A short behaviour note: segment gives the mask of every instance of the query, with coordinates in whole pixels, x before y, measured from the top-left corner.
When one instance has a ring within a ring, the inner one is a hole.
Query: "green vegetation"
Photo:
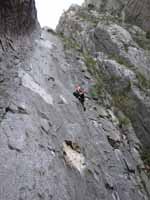
[[[128,53],[128,47],[130,46],[124,43],[124,48],[127,53]]]
[[[96,84],[92,86],[90,90],[90,95],[92,98],[97,100],[99,96],[99,87],[98,89],[97,84]]]
[[[128,106],[129,102],[128,96],[127,96],[124,94],[114,94],[113,97],[113,105],[116,107],[120,108],[121,110],[124,109],[122,110],[127,112],[128,110],[129,104]]]
[[[142,89],[150,89],[150,80],[146,79],[146,78],[142,73],[138,72],[137,71],[136,76],[137,78],[139,83],[139,87]]]
[[[114,85],[115,82],[119,82],[121,79],[122,78],[115,75],[111,75],[110,80],[107,80],[110,82],[107,82],[111,84],[112,82]]]
[[[125,127],[129,126],[132,121],[135,117],[136,105],[136,103],[132,97],[130,97],[131,83],[130,81],[128,85],[122,92],[111,91],[112,93],[112,105],[117,108],[121,110],[126,115],[118,117],[119,122],[120,126]],[[84,61],[87,67],[89,72],[92,74],[95,79],[95,83],[91,89],[90,94],[93,99],[99,99],[102,95],[102,91],[103,93],[106,89],[108,84],[109,84],[109,80],[108,79],[106,83],[105,77],[99,68],[97,62],[90,54],[91,53],[83,53],[83,55]],[[150,149],[147,149],[142,151],[141,156],[145,165],[145,170],[148,174],[150,177]],[[145,78],[141,73],[137,73],[137,78],[139,82],[140,87],[145,88],[150,88],[150,81]],[[115,56],[116,59],[118,63],[122,64],[128,67],[132,67],[127,64],[125,60],[119,57]],[[111,82],[113,79],[113,81],[117,80],[117,77],[112,77]],[[114,60],[114,55],[113,58]]]
[[[133,37],[133,38],[138,45],[142,48],[146,50],[150,50],[150,38],[149,37],[150,33],[147,33],[146,36],[141,35],[137,35]]]
[[[80,13],[80,18],[81,20],[86,21],[92,23],[93,26],[96,26],[98,24],[99,20],[99,18],[96,18],[96,17],[89,14],[84,13]]]
[[[124,65],[125,65],[126,67],[127,63],[123,58],[119,56],[115,56],[114,58],[119,64]]]
[[[97,71],[97,64],[96,60],[94,60],[92,56],[88,53],[86,52],[87,53],[83,53],[83,56],[86,67],[87,65],[88,70],[91,74],[95,76],[98,72]]]
[[[130,93],[131,88],[131,84],[130,80],[129,83],[126,88],[125,87],[122,93],[121,92],[117,93],[111,86],[110,88],[110,84],[120,81],[120,78],[115,76],[111,76],[109,81],[109,76],[106,77],[106,76],[100,69],[98,65],[96,60],[88,53],[86,52],[87,53],[83,53],[84,60],[86,67],[87,65],[88,70],[92,75],[95,79],[95,84],[91,89],[91,96],[96,99],[97,99],[103,95],[106,90],[112,93],[113,99],[113,105],[116,107],[120,108],[123,112],[128,114],[132,111],[135,106],[134,102],[128,96],[129,91]],[[120,122],[127,125],[130,122],[126,119],[120,119]],[[118,57],[117,58],[119,59],[117,59],[120,64],[126,64],[124,60],[122,58]],[[114,60],[114,57],[113,58]]]
[[[135,71],[137,80],[138,80],[139,85],[140,89],[150,89],[150,79],[147,79],[142,73],[135,70],[134,66],[130,64],[123,58],[119,56],[115,55],[112,55],[108,58],[113,59],[118,63],[125,66],[126,67],[130,69],[133,69]]]
[[[101,95],[104,91],[104,77],[100,71],[100,70],[97,64],[97,61],[93,59],[93,57],[87,52],[82,54],[84,55],[83,56],[85,64],[86,65],[89,72],[95,79],[95,84],[91,90],[91,95],[92,97],[96,97],[97,98],[101,96]]]
[[[104,92],[104,88],[103,81],[99,78],[100,79],[96,80],[96,82],[92,87],[90,91],[90,96],[94,99],[99,99],[99,98],[102,94]]]
[[[101,73],[99,67],[98,69],[97,61],[89,54],[91,53],[86,52],[82,53],[81,50],[80,46],[75,40],[68,38],[63,35],[60,35],[60,36],[62,39],[64,44],[64,48],[67,49],[74,49],[80,52],[83,57],[84,62],[87,67],[88,72],[95,78],[95,84],[91,89],[91,96],[98,99],[98,97],[100,97],[104,90],[104,86],[103,77]]]
[[[93,15],[89,12],[88,12],[84,9],[80,9],[77,14],[80,18],[80,20],[85,21],[91,23],[92,23],[93,27],[94,25],[95,27],[100,20],[100,18]]]
[[[123,117],[118,117],[120,127],[121,126],[128,126],[130,123],[129,117],[128,119],[126,116],[121,116]]]
[[[136,109],[136,104],[134,100],[130,98],[130,97],[127,90],[129,90],[129,89],[128,87],[126,91],[125,89],[122,93],[114,94],[112,96],[112,102],[113,106],[117,107],[118,108],[123,111],[123,113],[129,117],[130,118],[132,118],[132,115],[134,118],[134,112]]]
[[[74,49],[79,50],[80,48],[79,44],[75,41],[71,39],[65,38],[64,39],[64,48],[67,49]]]
[[[109,56],[109,58],[114,60],[121,65],[127,66],[125,67],[132,69],[130,68],[134,68],[134,66],[130,64],[128,63],[130,62],[128,62],[122,57],[115,54],[113,54]]]
[[[80,45],[74,40],[70,38],[68,38],[65,36],[60,34],[59,36],[60,36],[63,41],[64,45],[64,48],[67,49],[74,49],[78,51],[80,50]]]
[[[143,161],[145,166],[145,170],[150,178],[150,148],[145,149],[147,148],[143,149],[141,153],[141,157]]]
[[[147,31],[146,34],[146,38],[149,39],[150,39],[150,31]]]
[[[125,125],[127,126],[130,122],[129,118],[130,119],[131,119],[133,115],[134,117],[134,112],[136,109],[136,105],[134,101],[130,96],[131,86],[131,82],[129,81],[128,85],[121,91],[117,91],[117,92],[112,90],[112,105],[117,108],[123,112],[125,116],[122,116],[118,117],[118,119],[120,123],[120,125]]]
[[[81,18],[79,19],[90,23],[95,27],[96,27],[96,26],[99,22],[103,22],[101,23],[108,25],[113,23],[120,24],[122,23],[122,19],[116,16],[108,14],[109,13],[105,14],[104,13],[102,14],[103,13],[100,14],[96,13],[98,14],[95,14],[89,11],[93,9],[89,9],[88,13],[86,9],[82,8],[78,11],[77,15]]]

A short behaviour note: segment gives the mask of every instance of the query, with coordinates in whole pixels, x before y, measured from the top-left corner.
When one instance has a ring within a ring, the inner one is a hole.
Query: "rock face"
[[[127,0],[123,1],[124,0],[105,0],[107,1],[103,0],[98,1],[96,0],[85,0],[85,1],[84,5],[88,7],[90,7],[90,5],[94,5],[95,8],[103,12],[116,10],[119,9],[124,6],[127,2]]]
[[[148,0],[142,0],[144,1],[136,0],[98,0],[100,1],[94,0],[85,0],[85,4],[83,4],[87,7],[91,7],[89,6],[94,5],[95,9],[97,9],[101,12],[109,12],[112,14],[116,15],[121,15],[122,12],[124,19],[130,23],[139,25],[147,31],[150,31],[150,18],[149,14],[150,6],[150,1]]]
[[[149,13],[150,9],[150,1],[148,0],[144,0],[142,1],[138,0],[134,1],[136,0],[133,0],[129,1],[126,7],[126,10],[127,20],[137,24],[138,25],[142,27],[147,31],[150,31],[150,17]]]
[[[84,53],[81,53],[82,59],[86,62],[90,62],[95,65],[96,77],[97,75],[97,70],[101,71],[104,81],[104,85],[108,85],[107,89],[113,98],[114,103],[121,107],[127,116],[133,121],[133,125],[135,128],[138,136],[144,145],[148,147],[150,142],[149,115],[149,85],[150,67],[150,63],[149,56],[147,56],[147,51],[140,47],[141,43],[137,44],[137,38],[133,38],[139,34],[144,45],[144,39],[148,44],[150,39],[146,40],[146,33],[143,33],[139,28],[134,26],[129,29],[129,24],[121,25],[123,24],[112,15],[108,14],[99,14],[98,12],[88,11],[86,9],[78,7],[72,7],[69,12],[64,14],[60,21],[60,25],[57,27],[58,31],[64,35],[64,37],[71,38],[79,47]],[[133,105],[128,104],[130,99]],[[114,87],[114,80],[116,83],[116,87]],[[129,111],[131,106],[133,112]],[[79,16],[80,18],[75,17]]]
[[[6,35],[14,34],[18,36],[23,33],[27,33],[26,34],[30,31],[33,31],[37,22],[35,5],[34,0],[7,0],[3,1],[1,0],[0,3],[0,22],[1,26],[0,35],[8,34]]]
[[[122,25],[111,14],[104,15],[94,10],[90,11],[84,7],[74,6],[62,15],[56,32],[47,28],[39,31],[34,1],[8,1],[0,5],[2,10],[7,8],[15,10],[10,17],[12,19],[20,13],[19,8],[23,9],[23,14],[16,21],[12,27],[7,19],[7,11],[1,21],[7,21],[6,32],[1,28],[0,69],[0,199],[5,200],[95,200],[99,199],[108,200],[150,200],[150,185],[148,177],[148,164],[142,161],[140,151],[149,144],[149,71],[148,42],[144,32],[139,27],[126,24]],[[86,110],[84,112],[80,103],[72,94],[76,84],[80,84],[88,91],[85,104]],[[146,51],[136,42],[139,37],[144,39]],[[20,29],[21,37],[20,38],[17,31],[21,20],[28,22]]]

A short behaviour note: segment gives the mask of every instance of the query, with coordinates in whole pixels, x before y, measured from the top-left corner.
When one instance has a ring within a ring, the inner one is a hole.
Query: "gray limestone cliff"
[[[150,81],[149,38],[147,32],[135,25],[123,22],[119,17],[107,12],[102,13],[93,7],[78,6],[74,5],[68,11],[64,12],[57,27],[56,32],[48,28],[40,29],[37,21],[34,0],[14,1],[9,0],[4,2],[0,1],[0,21],[1,25],[0,36],[0,200],[150,200],[150,163],[149,159],[150,129],[149,125],[150,107]],[[72,94],[77,83],[82,85],[86,91],[85,112],[78,101]]]
[[[30,32],[33,31],[37,23],[36,9],[35,6],[34,0],[4,0],[6,1],[1,0],[0,3],[0,22],[1,26],[0,35],[16,35],[18,36],[22,34],[22,33],[27,34],[30,30]]]
[[[116,15],[122,15],[123,19],[131,23],[141,26],[141,27],[145,29],[143,30],[150,31],[150,14],[149,16],[150,8],[150,1],[148,0],[108,0],[98,0],[100,1],[94,0],[85,0],[84,6],[87,7],[95,6],[93,7],[101,12],[108,12],[113,13]]]

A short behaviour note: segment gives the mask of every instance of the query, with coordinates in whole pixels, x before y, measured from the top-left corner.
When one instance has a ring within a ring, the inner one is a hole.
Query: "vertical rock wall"
[[[150,1],[148,0],[129,0],[125,10],[126,12],[126,17],[127,21],[134,23],[140,26],[146,30],[146,31],[150,31]]]
[[[86,0],[85,2],[85,6],[92,4],[94,5],[96,9],[100,10],[102,12],[108,11],[115,14],[121,14],[121,11],[124,11],[126,20],[130,23],[136,24],[140,26],[147,31],[150,31],[150,14],[149,16],[150,8],[150,1],[148,0],[123,0]],[[117,11],[119,12],[116,12]]]
[[[4,0],[6,1],[0,0],[0,25],[1,23],[0,35],[9,34],[9,35],[16,34],[14,35],[19,35],[23,33],[27,33],[35,28],[35,27],[37,23],[37,17],[36,13],[35,4],[34,0]]]
[[[93,29],[97,33],[101,34],[101,27],[99,27],[99,33],[95,27],[95,23],[84,20],[86,16],[79,12],[75,12],[81,7],[76,7],[68,12],[59,25],[62,35],[58,34],[50,29],[45,29],[40,32],[36,29],[37,23],[35,5],[33,0],[16,1],[6,0],[0,2],[0,21],[1,25],[0,36],[0,200],[104,200],[149,200],[149,186],[143,163],[139,154],[140,142],[137,138],[131,123],[126,129],[120,128],[119,122],[111,105],[106,108],[103,104],[99,105],[92,97],[90,90],[95,81],[88,69],[88,62],[94,64],[93,59],[89,58],[83,52],[77,42],[84,43],[83,47],[94,45],[96,40],[90,40],[89,35]],[[121,27],[115,26],[110,26],[103,30],[103,35],[107,35],[115,32],[117,34],[113,41],[109,38],[105,40],[97,40],[101,43],[105,45],[105,41],[110,43],[110,49],[116,50],[117,47],[122,49],[122,41],[120,41],[120,37],[128,42],[129,37],[122,37],[126,32]],[[84,111],[79,101],[72,94],[76,84],[82,84],[87,91],[86,106],[86,111]],[[116,76],[123,78],[127,82],[126,75],[134,74],[109,59],[105,59],[109,69],[113,70]],[[86,8],[83,14],[90,13]],[[37,35],[31,34],[35,31]],[[65,32],[69,38],[65,37]],[[75,39],[70,37],[74,35]]]

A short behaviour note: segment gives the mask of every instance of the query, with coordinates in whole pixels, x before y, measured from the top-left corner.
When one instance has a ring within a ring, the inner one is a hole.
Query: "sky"
[[[45,26],[51,27],[51,28],[55,29],[57,24],[58,24],[59,19],[64,10],[67,10],[71,4],[75,4],[75,3],[80,5],[85,1],[83,0],[35,0],[36,2],[36,6],[38,13],[38,18],[40,23],[42,27]]]

